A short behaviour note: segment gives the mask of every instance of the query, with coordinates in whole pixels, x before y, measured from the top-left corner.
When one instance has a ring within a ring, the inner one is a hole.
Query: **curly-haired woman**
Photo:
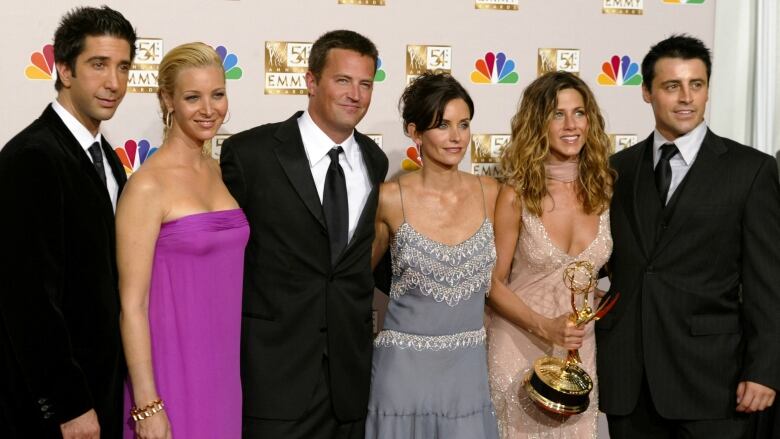
[[[583,414],[568,416],[551,414],[536,408],[522,387],[523,378],[537,358],[547,355],[565,357],[566,350],[579,348],[584,368],[595,381],[595,342],[592,325],[584,329],[575,328],[568,318],[571,312],[571,294],[562,281],[563,271],[570,262],[588,260],[598,269],[608,260],[612,248],[608,209],[614,176],[608,165],[610,145],[604,130],[605,123],[590,89],[578,76],[563,72],[552,72],[539,77],[525,89],[518,112],[512,119],[512,141],[502,153],[501,165],[506,180],[496,201],[495,228],[497,259],[489,298],[488,351],[490,385],[502,438],[596,438],[597,418],[596,390],[592,391],[590,407]]]

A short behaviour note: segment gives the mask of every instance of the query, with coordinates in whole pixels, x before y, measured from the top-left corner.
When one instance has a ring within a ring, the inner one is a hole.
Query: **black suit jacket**
[[[652,137],[613,156],[612,163],[618,174],[611,206],[611,229],[615,245],[610,262],[612,271],[611,288],[623,294],[613,311],[596,324],[600,409],[612,415],[627,415],[635,406],[644,373],[659,414],[670,419],[713,419],[729,417],[735,413],[737,384],[744,379],[780,389],[780,217],[780,189],[776,165],[770,156],[708,131],[693,165],[670,202],[673,212],[665,217],[653,181]]]
[[[118,323],[119,307],[115,253],[114,213],[108,192],[87,155],[50,105],[38,119],[11,140],[0,152],[0,241],[0,438],[60,437],[59,424],[81,415],[92,407],[96,410],[104,438],[120,437],[124,367]],[[111,148],[104,144],[103,151],[121,190],[126,180],[122,165]]]
[[[232,136],[224,142],[221,155],[223,179],[249,219],[251,234],[246,250],[242,328],[242,377],[245,416],[270,419],[299,419],[308,406],[321,370],[323,354],[327,345],[332,403],[336,416],[343,421],[365,418],[370,377],[373,281],[370,264],[371,245],[375,234],[374,224],[379,188],[388,170],[387,158],[374,142],[360,133],[355,133],[372,185],[370,193],[353,237],[333,269],[330,258],[328,234],[320,202],[297,124],[301,111],[284,122],[264,125]]]

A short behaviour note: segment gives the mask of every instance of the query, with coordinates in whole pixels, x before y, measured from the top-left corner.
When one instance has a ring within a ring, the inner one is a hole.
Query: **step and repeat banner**
[[[122,12],[135,25],[139,38],[127,95],[114,118],[103,125],[103,132],[117,149],[128,173],[132,173],[162,141],[162,124],[156,97],[157,67],[166,50],[184,42],[201,41],[214,46],[223,58],[230,102],[230,118],[215,141],[214,154],[218,154],[221,141],[231,134],[260,124],[282,120],[307,105],[304,77],[311,43],[323,32],[339,28],[353,29],[373,39],[381,55],[371,107],[358,129],[374,138],[390,157],[390,176],[419,168],[419,156],[403,133],[396,103],[407,81],[426,70],[450,71],[470,92],[476,104],[471,152],[461,165],[465,171],[495,174],[494,159],[508,141],[509,123],[524,87],[541,73],[556,69],[578,73],[593,89],[607,121],[607,127],[617,151],[648,135],[653,127],[652,111],[641,99],[641,59],[653,43],[673,33],[687,32],[711,46],[714,38],[714,0],[298,0],[276,1],[236,0],[197,0],[177,1],[121,0],[97,2],[17,0],[4,4],[1,27],[3,62],[0,78],[7,104],[1,107],[0,146],[40,114],[45,104],[55,97],[52,35],[62,14],[72,6],[106,4]]]
[[[0,78],[5,104],[1,107],[0,146],[33,120],[55,96],[52,36],[62,14],[72,6],[105,4],[122,12],[136,27],[139,38],[127,94],[116,115],[101,128],[131,175],[162,142],[162,123],[156,96],[157,66],[167,50],[184,42],[200,41],[214,46],[223,59],[231,114],[214,143],[214,155],[219,153],[221,141],[231,134],[265,123],[283,120],[307,106],[304,76],[311,43],[325,31],[344,28],[360,32],[376,42],[380,55],[371,108],[357,129],[373,137],[390,159],[389,178],[419,168],[419,155],[402,131],[397,101],[408,81],[426,70],[448,71],[469,90],[475,103],[472,148],[460,167],[473,173],[494,174],[496,156],[509,140],[510,124],[523,88],[541,73],[553,70],[576,72],[595,92],[616,150],[625,148],[647,136],[653,128],[652,110],[641,98],[641,59],[652,44],[674,33],[688,33],[713,46],[715,0],[278,0],[186,0],[171,1],[123,0],[77,3],[68,1],[14,0],[4,3],[0,29],[3,59]]]

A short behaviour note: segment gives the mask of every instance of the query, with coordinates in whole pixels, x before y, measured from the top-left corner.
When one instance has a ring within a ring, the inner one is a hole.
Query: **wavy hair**
[[[511,141],[501,155],[501,166],[504,182],[514,187],[518,197],[529,211],[540,217],[542,213],[542,200],[548,194],[544,164],[550,152],[548,133],[548,128],[558,103],[557,96],[560,90],[573,89],[579,92],[583,99],[588,125],[585,144],[579,156],[579,179],[576,192],[586,214],[601,213],[606,210],[610,202],[615,173],[609,166],[608,159],[612,149],[605,128],[605,122],[591,90],[579,77],[567,72],[550,72],[536,79],[525,89],[517,112],[511,120]]]

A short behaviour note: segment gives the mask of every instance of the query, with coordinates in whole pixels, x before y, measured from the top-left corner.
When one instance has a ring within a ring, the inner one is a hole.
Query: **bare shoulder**
[[[393,232],[404,220],[403,205],[403,190],[399,185],[399,181],[394,180],[383,183],[380,188],[379,206],[377,219],[387,224]],[[401,177],[401,184],[405,184],[406,179]]]
[[[401,190],[397,181],[394,180],[381,183],[379,194],[379,209],[383,212],[393,211],[400,208],[401,204]]]
[[[481,183],[486,196],[486,198],[494,200],[497,198],[500,189],[500,185],[496,179],[490,176],[481,175],[477,177]]]
[[[520,199],[518,195],[515,187],[509,184],[497,184],[498,188],[498,193],[496,203],[497,205],[519,207]]]
[[[160,175],[161,169],[156,167],[148,167],[142,166],[128,178],[128,180],[123,189],[117,205],[117,213],[118,215],[127,208],[143,206],[143,210],[147,211],[152,210],[161,205],[161,200],[164,195],[164,187],[163,180]]]

